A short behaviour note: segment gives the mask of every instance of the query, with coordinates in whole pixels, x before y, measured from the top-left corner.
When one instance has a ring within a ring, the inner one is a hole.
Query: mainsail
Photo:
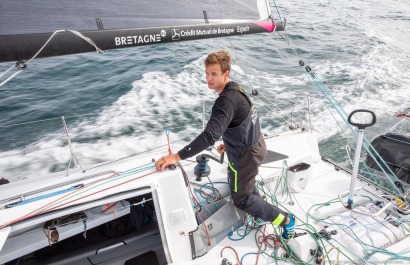
[[[0,62],[24,60],[30,59],[47,41],[55,31],[67,30],[55,35],[37,57],[42,57],[87,52],[95,50],[95,48],[82,39],[75,36],[70,31],[76,31],[89,38],[102,50],[171,42],[248,34],[283,30],[285,22],[273,20],[270,16],[270,10],[267,0],[175,0],[147,1],[125,0],[73,0],[69,1],[41,0],[0,0]]]

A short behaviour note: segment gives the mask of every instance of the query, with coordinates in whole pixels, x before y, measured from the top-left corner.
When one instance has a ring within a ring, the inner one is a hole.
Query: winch
[[[222,153],[219,159],[214,156],[213,156],[206,154],[201,154],[197,156],[196,157],[197,164],[194,169],[194,173],[197,177],[196,176],[196,181],[202,181],[202,177],[205,177],[209,175],[211,171],[211,169],[208,164],[209,159],[211,159],[221,164],[223,163],[224,159],[224,153]]]

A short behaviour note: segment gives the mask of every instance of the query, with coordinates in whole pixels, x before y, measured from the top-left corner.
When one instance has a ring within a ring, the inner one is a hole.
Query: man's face
[[[211,64],[206,66],[206,77],[208,85],[208,88],[213,89],[218,93],[218,94],[222,92],[225,86],[228,81],[229,71],[224,72],[223,74],[222,72],[220,64]]]

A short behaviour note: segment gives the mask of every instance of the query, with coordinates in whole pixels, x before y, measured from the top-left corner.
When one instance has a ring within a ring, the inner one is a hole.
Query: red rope
[[[60,205],[55,206],[51,208],[46,211],[47,212],[54,209],[58,207],[65,206],[63,205],[69,204],[76,201],[80,200],[104,191],[117,187],[135,180],[138,179],[142,178],[157,172],[159,170],[157,170],[150,173],[134,178],[121,183],[115,185],[98,191],[92,193],[76,199],[70,201],[62,204]]]
[[[154,171],[145,175],[129,180],[107,188],[87,195],[65,203],[60,205],[55,206],[44,211],[40,212],[41,210],[42,209],[66,197],[87,187],[87,188],[90,186],[85,186],[79,189],[73,191],[67,194],[62,197],[55,200],[45,205],[38,208],[27,214],[8,223],[2,226],[0,226],[0,230],[3,228],[18,222],[35,216],[39,214],[48,212],[57,208],[76,201],[87,197],[104,191],[124,184],[157,172],[158,171]],[[116,175],[117,174],[113,174],[113,175],[108,176],[93,183],[92,185],[96,184],[99,182]]]
[[[168,145],[168,152],[170,156],[172,154],[170,146],[169,132],[167,128],[166,130],[167,139]]]
[[[138,177],[132,179],[108,188],[87,195],[65,203],[60,205],[55,206],[47,210],[43,211],[40,210],[43,209],[50,205],[71,195],[74,193],[78,192],[85,188],[88,188],[90,185],[84,186],[71,192],[70,192],[63,196],[53,201],[34,210],[25,215],[1,226],[0,225],[0,230],[6,227],[16,223],[35,216],[44,213],[48,212],[57,208],[76,201],[87,197],[107,190],[127,183],[135,180],[152,174],[158,172],[158,170],[152,172],[142,176]],[[98,183],[114,176],[123,172],[118,172],[116,173],[108,176],[102,179],[98,180],[91,184],[92,185],[94,185]],[[210,246],[209,236],[208,234],[208,242]],[[190,164],[188,165],[192,164],[194,163],[188,163]],[[187,179],[188,183],[190,182]]]
[[[199,204],[194,195],[192,191],[191,185],[186,173],[182,166],[180,166],[182,173],[183,171],[183,176],[184,176],[188,185],[189,190],[191,198],[192,198],[196,205],[200,205]],[[207,236],[208,242],[208,246],[211,246],[210,238],[208,230],[206,225],[200,215],[198,214],[199,217],[203,225]]]
[[[55,203],[55,202],[64,198],[87,187],[89,186],[84,186],[71,192],[45,205],[40,207],[25,215],[19,218],[14,220],[7,224],[2,226],[0,226],[0,230],[1,229],[8,226],[18,222],[26,219],[37,215],[38,214],[43,213],[41,212],[34,214],[35,213],[46,207],[51,204]],[[104,180],[113,176],[115,176],[115,174],[111,175],[110,175],[105,178],[104,178],[93,183],[94,184]]]
[[[241,265],[237,251],[232,247],[228,246],[226,246],[221,250],[220,255],[222,258],[223,256],[223,251],[228,248],[234,251],[236,258],[238,262],[237,264]]]
[[[257,257],[255,265],[259,264],[258,263],[259,258],[260,254],[263,244],[264,244],[269,248],[277,248],[281,246],[281,243],[279,239],[273,234],[271,234],[265,235],[266,225],[264,225],[264,230],[262,231],[259,229],[257,229],[257,232],[261,232],[262,233],[258,238],[258,242],[259,244]]]
[[[396,117],[399,117],[397,118],[402,117],[410,118],[410,114],[406,114],[402,113],[401,114],[397,114]]]
[[[259,231],[262,232],[262,235],[258,237],[258,241],[259,245],[258,248],[258,252],[255,265],[259,264],[258,263],[259,258],[261,249],[264,241],[264,235],[266,228],[266,224],[264,227],[263,233],[261,230],[257,229],[258,231],[256,233]],[[262,237],[262,241],[260,240]]]
[[[100,212],[103,213],[108,210],[111,210],[113,214],[114,219],[116,219],[116,212],[113,208],[113,205],[114,207],[117,203],[118,202],[114,203],[115,204],[111,205],[107,203],[108,204],[104,204],[108,207],[104,210]]]
[[[99,213],[103,213],[110,209],[113,209],[111,208],[117,204],[117,202],[112,205],[108,204],[104,204],[108,207]]]

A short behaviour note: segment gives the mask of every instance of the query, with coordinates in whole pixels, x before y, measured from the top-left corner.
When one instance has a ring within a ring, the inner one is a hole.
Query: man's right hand
[[[224,144],[220,144],[217,149],[217,151],[219,154],[223,154],[221,153],[225,152]]]
[[[165,156],[159,159],[156,163],[156,170],[163,171],[165,170],[166,166],[175,164],[179,161],[181,160],[177,152],[176,154],[172,154],[167,156]]]

